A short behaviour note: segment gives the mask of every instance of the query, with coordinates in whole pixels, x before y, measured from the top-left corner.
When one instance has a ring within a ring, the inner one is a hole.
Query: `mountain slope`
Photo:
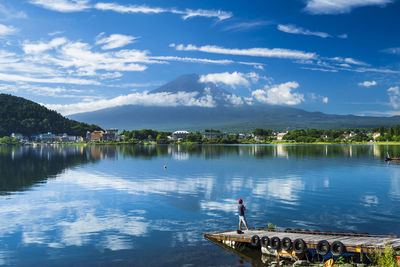
[[[262,104],[244,105],[233,106],[226,96],[232,94],[210,83],[200,83],[198,74],[182,75],[175,80],[149,92],[154,94],[164,92],[174,94],[180,92],[188,92],[197,93],[196,97],[200,98],[210,94],[216,103],[215,107],[201,107],[187,106],[169,107],[130,105],[116,107],[85,113],[70,115],[71,118],[100,125],[104,127],[116,127],[122,129],[134,129],[149,128],[161,130],[173,130],[177,129],[200,130],[207,128],[217,128],[223,130],[243,131],[258,128],[285,129],[290,128],[350,128],[354,127],[367,128],[400,124],[400,117],[372,117],[348,115],[330,115],[319,112],[309,112],[296,108],[284,106]]]
[[[91,131],[101,128],[96,125],[90,125],[65,118],[57,112],[49,110],[41,105],[23,98],[5,94],[0,94],[0,136],[7,136],[14,132],[29,136],[41,133],[49,132],[56,133],[66,133],[72,135],[77,135],[84,136],[88,130]]]

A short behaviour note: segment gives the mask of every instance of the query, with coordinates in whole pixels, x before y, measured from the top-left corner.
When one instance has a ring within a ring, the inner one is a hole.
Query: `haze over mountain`
[[[185,101],[165,106],[141,104],[120,106],[84,113],[69,115],[73,119],[99,125],[104,128],[115,127],[122,129],[136,129],[149,128],[161,130],[174,130],[178,129],[199,130],[207,128],[214,128],[233,131],[244,131],[256,128],[284,129],[303,128],[350,128],[354,127],[367,128],[400,124],[400,117],[375,117],[348,115],[334,115],[317,112],[310,112],[300,109],[286,106],[263,104],[241,97],[237,96],[210,82],[202,82],[200,77],[196,74],[182,75],[174,80],[150,92],[149,96],[156,98],[183,95],[188,96]]]

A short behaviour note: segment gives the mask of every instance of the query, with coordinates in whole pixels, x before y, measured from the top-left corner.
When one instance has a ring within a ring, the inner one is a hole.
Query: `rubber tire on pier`
[[[270,247],[273,249],[278,250],[280,247],[281,243],[280,238],[275,236],[276,237],[272,237],[270,240]]]
[[[292,247],[292,242],[290,238],[286,237],[284,237],[281,241],[281,245],[282,249],[287,250],[285,251],[289,251]]]
[[[306,251],[307,249],[306,242],[305,244],[304,240],[299,238],[300,239],[296,239],[293,243],[293,250],[298,254],[300,254]]]
[[[328,254],[330,250],[330,246],[329,242],[325,240],[320,240],[322,241],[319,241],[317,245],[316,250],[319,255],[324,256]],[[326,247],[326,249],[322,249],[325,247]]]
[[[260,243],[262,247],[268,247],[268,246],[270,242],[270,240],[268,236],[264,236],[262,237],[261,238]]]
[[[339,241],[334,241],[331,246],[331,251],[334,256],[340,256],[346,252],[346,249],[343,243]]]
[[[255,247],[259,245],[260,245],[260,237],[257,235],[253,235],[251,239],[251,245]]]

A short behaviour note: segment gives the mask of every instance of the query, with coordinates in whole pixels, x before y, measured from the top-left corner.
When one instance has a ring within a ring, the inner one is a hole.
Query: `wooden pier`
[[[310,250],[314,250],[318,254],[324,256],[330,253],[334,256],[339,256],[350,253],[359,254],[361,259],[370,253],[383,252],[386,246],[391,246],[395,252],[400,250],[400,238],[393,235],[376,235],[348,233],[315,232],[295,230],[263,229],[259,228],[255,230],[244,230],[242,234],[238,234],[237,230],[217,233],[204,233],[205,238],[216,242],[220,242],[232,248],[244,244],[250,244],[255,247],[261,247],[262,253],[281,256],[291,258],[295,260],[304,258],[308,258],[306,253],[310,254]]]

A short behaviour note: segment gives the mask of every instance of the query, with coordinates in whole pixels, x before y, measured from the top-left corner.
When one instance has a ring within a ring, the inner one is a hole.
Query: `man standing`
[[[245,212],[246,208],[243,204],[243,200],[241,199],[238,200],[239,204],[238,207],[239,223],[239,231],[241,231],[241,227],[242,223],[242,221],[247,230],[249,230],[247,224],[245,217]]]

